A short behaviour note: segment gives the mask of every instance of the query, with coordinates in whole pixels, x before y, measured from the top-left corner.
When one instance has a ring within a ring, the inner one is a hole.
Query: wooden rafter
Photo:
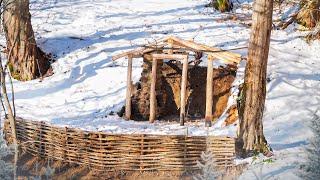
[[[171,54],[177,51],[169,48],[180,48],[185,51],[199,51],[207,54],[212,56],[215,59],[223,60],[225,63],[230,64],[238,64],[241,60],[241,55],[236,53],[224,50],[219,48],[207,46],[202,44],[197,43],[193,41],[184,40],[177,37],[171,36],[158,40],[154,43],[149,44],[144,47],[140,47],[136,49],[121,53],[112,57],[112,60],[116,60],[123,57],[128,57],[126,56],[130,55],[134,58],[138,58],[143,56],[145,54],[161,49],[165,52],[169,54]]]
[[[196,51],[201,51],[206,53],[217,59],[219,59],[224,61],[227,63],[236,63],[238,64],[241,60],[241,55],[239,54],[228,51],[225,51],[219,48],[211,47],[204,45],[193,42],[195,41],[190,41],[184,40],[173,36],[169,38],[175,42],[173,43],[183,47],[190,48]]]

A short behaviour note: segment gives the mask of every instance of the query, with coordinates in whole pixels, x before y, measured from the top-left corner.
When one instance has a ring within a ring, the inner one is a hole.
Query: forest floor
[[[152,124],[123,121],[115,115],[109,115],[111,111],[116,112],[124,105],[126,85],[126,60],[122,59],[116,62],[112,62],[111,57],[116,54],[139,46],[168,35],[172,35],[187,39],[193,39],[197,42],[226,49],[247,46],[250,34],[251,0],[239,0],[240,4],[235,4],[235,9],[233,13],[221,13],[205,7],[207,0],[116,0],[76,0],[31,0],[31,8],[32,22],[38,44],[45,52],[53,54],[56,60],[53,64],[54,75],[41,81],[37,80],[26,82],[14,81],[15,101],[18,116],[29,119],[46,121],[59,126],[68,126],[90,130],[96,130],[117,133],[131,133],[137,131],[145,133],[165,133],[172,132],[183,133],[186,129],[180,128],[178,124],[163,126],[159,123]],[[267,139],[274,151],[274,156],[268,160],[264,157],[257,156],[243,160],[238,158],[237,163],[249,162],[250,166],[240,178],[245,179],[255,179],[255,174],[265,179],[300,179],[299,167],[306,159],[305,149],[308,145],[312,134],[310,128],[310,121],[320,104],[320,56],[318,52],[320,48],[320,41],[315,41],[308,44],[303,38],[307,32],[297,30],[299,25],[293,24],[284,30],[272,30],[268,69],[267,95],[264,122],[264,131]],[[135,82],[139,80],[141,71],[141,58],[133,63],[133,78]],[[205,125],[201,124],[189,124],[194,134],[205,134],[206,129],[200,129]],[[283,14],[289,14],[292,9],[289,5],[275,10],[274,19],[279,18],[279,10]],[[220,134],[229,134],[236,129],[225,129],[221,131],[215,127],[211,130]],[[239,66],[238,76],[243,75],[244,61]],[[233,51],[246,56],[247,48]],[[5,40],[2,35],[0,44],[5,45]]]
[[[96,170],[89,167],[72,163],[69,163],[58,160],[46,159],[34,156],[26,152],[21,151],[18,158],[17,165],[17,175],[18,179],[55,179],[59,180],[76,179],[86,180],[101,179],[116,179],[141,180],[145,180],[149,179],[156,180],[179,179],[187,180],[191,180],[199,174],[199,171],[121,171],[117,170],[101,171]],[[233,179],[241,174],[246,165],[241,164],[224,170],[220,175],[220,179]],[[12,163],[14,162],[14,155],[10,155],[5,158],[6,161]]]

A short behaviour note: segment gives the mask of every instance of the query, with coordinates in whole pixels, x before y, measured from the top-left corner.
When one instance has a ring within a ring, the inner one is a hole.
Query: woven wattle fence
[[[224,167],[233,166],[233,162],[235,155],[235,142],[234,138],[226,137],[200,136],[169,135],[125,134],[111,134],[100,132],[91,132],[70,128],[63,128],[50,125],[43,122],[29,121],[17,117],[16,124],[18,141],[21,147],[33,155],[73,163],[85,165],[98,170],[139,170],[143,171],[150,170],[167,170],[171,171],[198,170],[197,161],[201,161],[201,153],[209,149],[214,155],[217,165]],[[11,143],[11,132],[9,122],[6,120],[4,129],[7,141]]]

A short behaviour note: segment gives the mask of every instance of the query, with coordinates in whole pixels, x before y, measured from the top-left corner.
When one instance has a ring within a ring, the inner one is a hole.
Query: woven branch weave
[[[98,170],[138,170],[142,171],[153,170],[177,171],[192,170],[198,170],[197,161],[201,161],[201,154],[203,151],[210,150],[214,156],[218,166],[223,167],[233,166],[235,154],[235,142],[234,138],[226,137],[202,136],[169,135],[125,134],[114,134],[99,132],[90,132],[72,128],[65,128],[53,126],[43,122],[31,121],[18,118],[16,120],[17,136],[20,146],[33,155],[78,164],[85,165]],[[9,121],[6,120],[4,129],[7,141],[12,143]]]

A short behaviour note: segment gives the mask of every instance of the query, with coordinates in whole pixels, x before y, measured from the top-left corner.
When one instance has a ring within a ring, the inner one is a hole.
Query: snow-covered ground
[[[220,15],[205,15],[213,12],[212,10],[203,8],[207,1],[158,1],[154,0],[144,1],[112,1],[98,0],[92,1],[83,0],[79,1],[32,1],[31,6],[32,21],[38,44],[45,52],[49,52],[56,56],[57,62],[53,63],[54,75],[41,81],[19,82],[14,83],[17,113],[21,117],[29,119],[46,121],[61,126],[68,126],[90,130],[96,130],[117,133],[143,133],[204,135],[209,134],[235,136],[236,126],[222,128],[217,126],[209,128],[204,127],[204,122],[187,122],[185,127],[181,127],[178,123],[169,123],[158,122],[151,124],[144,122],[124,121],[117,116],[109,115],[111,111],[116,112],[120,110],[125,101],[127,64],[125,58],[113,63],[111,59],[112,55],[128,50],[169,35],[175,35],[183,38],[190,39],[210,45],[226,48],[231,48],[246,45],[249,30],[244,27],[231,22],[219,23]],[[133,81],[138,81],[140,77],[142,59],[135,59],[133,66]]]
[[[31,4],[32,23],[37,37],[37,42],[46,52],[50,52],[55,55],[57,60],[53,65],[54,75],[45,79],[41,82],[37,80],[26,82],[14,81],[17,111],[17,115],[26,118],[45,121],[62,126],[69,126],[91,130],[98,130],[112,132],[178,133],[204,134],[208,133],[221,134],[230,134],[235,133],[235,127],[220,129],[216,127],[205,129],[203,122],[188,123],[186,127],[181,127],[177,124],[156,122],[152,125],[141,122],[123,121],[119,117],[108,115],[112,111],[117,111],[124,105],[126,82],[126,60],[122,59],[112,63],[111,56],[168,35],[174,35],[187,39],[193,39],[198,42],[227,49],[247,45],[250,29],[236,21],[222,20],[222,15],[210,9],[204,7],[206,0],[75,0],[33,0]],[[298,164],[305,159],[304,149],[312,135],[308,125],[313,112],[320,106],[320,62],[320,41],[307,44],[301,37],[305,34],[295,30],[295,26],[291,25],[287,30],[276,30],[272,32],[268,71],[268,78],[266,108],[264,120],[264,127],[266,138],[274,150],[274,162],[265,164],[263,168],[263,177],[273,179],[298,179]],[[141,60],[137,59],[134,63],[133,74],[134,81],[138,81],[141,71]],[[252,165],[253,170],[247,170],[241,178],[246,179],[255,178],[252,172],[259,170],[258,165]],[[247,54],[247,48],[234,51],[243,55]],[[237,13],[246,13],[238,8]],[[240,2],[252,4],[242,0]]]

